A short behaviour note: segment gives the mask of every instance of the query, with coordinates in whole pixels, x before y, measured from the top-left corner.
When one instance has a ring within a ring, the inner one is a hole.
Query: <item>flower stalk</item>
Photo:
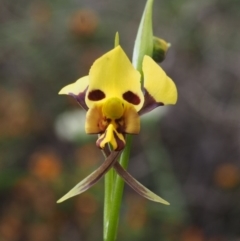
[[[117,234],[118,225],[120,209],[121,205],[123,192],[124,188],[124,181],[118,174],[115,180],[113,178],[113,172],[107,172],[105,180],[105,194],[104,217],[104,241],[112,241],[116,240]],[[142,66],[143,56],[147,55],[151,56],[153,49],[153,41],[152,18],[152,10],[153,0],[148,0],[140,23],[135,42],[132,61],[133,65],[141,74],[141,80],[143,79],[142,72]],[[129,160],[132,141],[132,136],[127,134],[126,141],[126,145],[121,155],[119,163],[125,169],[127,169]],[[119,37],[117,32],[115,39],[115,48],[119,43]],[[109,182],[114,182],[113,185]],[[110,200],[112,196],[112,203]],[[113,188],[112,190],[109,188]]]
[[[116,179],[115,181],[116,174],[114,168],[110,169],[108,173],[105,175],[104,184],[105,189],[104,190],[104,208],[103,225],[104,241],[106,236],[106,239],[109,231],[110,215],[112,212],[113,194],[113,190],[115,190],[115,184],[114,186]],[[110,155],[110,151],[111,147],[109,146],[102,152],[106,160],[109,155]],[[119,36],[118,31],[115,36],[114,47],[117,47],[119,44]]]
[[[118,174],[114,180],[113,190],[105,189],[105,192],[109,192],[109,190],[112,194],[112,202],[110,202],[110,206],[106,204],[104,207],[104,218],[104,241],[112,241],[116,240],[117,234],[118,225],[120,209],[121,207],[122,198],[124,187],[124,182],[122,178],[121,178]],[[120,165],[125,169],[127,169],[130,153],[131,148],[132,136],[128,135],[127,134],[126,141],[126,145],[124,150],[121,155],[119,162]],[[109,176],[105,179],[105,183],[108,183],[110,180]],[[105,194],[105,198],[108,197],[110,193],[106,194],[108,195]]]

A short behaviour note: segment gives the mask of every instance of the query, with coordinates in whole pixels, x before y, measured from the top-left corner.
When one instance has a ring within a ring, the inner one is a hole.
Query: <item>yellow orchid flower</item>
[[[87,112],[86,117],[85,128],[86,134],[100,134],[96,143],[99,148],[103,149],[108,142],[114,151],[119,151],[123,149],[125,145],[125,134],[138,134],[140,130],[140,120],[139,116],[150,111],[159,106],[170,104],[175,104],[177,100],[177,90],[173,81],[166,74],[160,66],[150,57],[146,55],[143,59],[142,68],[144,78],[143,81],[143,88],[141,85],[141,75],[133,66],[121,47],[117,46],[112,50],[103,55],[93,63],[88,76],[85,76],[77,80],[76,82],[66,86],[60,90],[59,94],[65,94],[73,96],[78,102]]]

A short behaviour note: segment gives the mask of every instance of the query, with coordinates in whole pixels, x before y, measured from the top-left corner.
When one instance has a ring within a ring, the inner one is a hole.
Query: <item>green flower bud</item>
[[[164,40],[157,37],[153,37],[153,54],[152,58],[157,62],[159,63],[163,61],[165,59],[167,51],[168,51],[168,49],[171,45],[172,44],[168,43]]]

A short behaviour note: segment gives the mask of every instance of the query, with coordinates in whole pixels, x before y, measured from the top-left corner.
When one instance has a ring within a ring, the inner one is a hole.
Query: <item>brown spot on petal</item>
[[[114,132],[114,137],[117,143],[117,147],[115,151],[120,151],[125,147],[125,143],[119,138],[115,131]]]
[[[135,94],[131,91],[128,91],[123,94],[123,98],[128,102],[132,104],[137,105],[140,103],[140,98]]]
[[[120,133],[125,133],[125,126],[124,119],[122,118],[118,119],[115,120],[115,121],[117,125],[117,132]]]
[[[103,91],[99,90],[94,90],[90,92],[89,91],[88,98],[88,99],[93,101],[97,101],[101,100],[105,98],[105,95]]]
[[[100,147],[102,141],[104,140],[106,136],[106,132],[105,132],[102,137],[97,140],[96,143],[97,147],[101,149],[101,145]]]
[[[140,115],[142,115],[151,111],[157,107],[159,106],[163,106],[164,104],[165,103],[156,102],[156,100],[151,96],[147,90],[145,90],[144,99],[144,103],[142,109],[137,113]]]

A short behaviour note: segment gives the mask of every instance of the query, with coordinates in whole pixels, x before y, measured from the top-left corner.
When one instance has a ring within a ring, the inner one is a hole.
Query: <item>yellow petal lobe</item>
[[[85,125],[85,132],[88,134],[96,134],[104,132],[108,124],[106,120],[104,118],[102,114],[101,107],[101,105],[95,105],[87,111]]]
[[[177,90],[174,82],[169,78],[161,67],[156,63],[155,63],[153,59],[148,56],[144,56],[143,64],[144,82],[144,87],[157,103],[163,103],[164,105],[171,104],[175,104],[177,100]]]
[[[132,105],[126,104],[125,105],[125,111],[123,116],[124,126],[124,133],[133,134],[138,134],[140,131],[140,120],[139,116],[137,112]]]
[[[131,103],[131,101],[137,111],[141,109],[144,99],[140,83],[140,73],[136,70],[135,70],[130,61],[120,46],[117,46],[112,50],[108,52],[101,57],[95,61],[90,70],[89,77],[89,87],[87,91],[85,102],[90,109],[96,102],[98,98],[90,98],[92,92],[100,91],[105,94],[105,99],[111,98],[115,97],[121,100],[125,100]]]
[[[64,87],[59,91],[59,95],[67,94],[66,95],[72,94],[77,95],[82,92],[84,92],[89,84],[89,77],[87,76],[85,76],[79,79],[75,82]]]

